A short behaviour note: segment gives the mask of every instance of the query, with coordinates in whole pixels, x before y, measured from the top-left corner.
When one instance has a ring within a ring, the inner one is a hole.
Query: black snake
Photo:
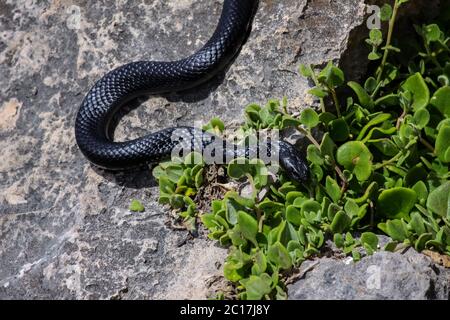
[[[209,41],[196,53],[184,59],[171,62],[141,61],[127,64],[117,68],[103,76],[92,88],[83,101],[77,115],[75,125],[75,135],[78,146],[89,161],[102,168],[115,170],[131,168],[147,163],[154,163],[170,156],[174,148],[181,146],[180,141],[174,141],[172,136],[175,131],[184,135],[182,140],[185,146],[193,146],[194,140],[199,142],[200,151],[219,138],[195,128],[187,127],[168,128],[131,141],[113,142],[109,135],[109,127],[112,119],[119,109],[131,100],[143,95],[182,91],[204,83],[230,64],[237,55],[250,32],[253,18],[258,6],[258,0],[224,0],[222,12],[217,28]],[[308,174],[308,168],[302,155],[290,144],[283,141],[278,141],[279,163],[291,178],[300,182],[306,181]],[[225,149],[224,156],[249,157],[260,149],[257,145],[258,150],[251,150],[252,147]]]

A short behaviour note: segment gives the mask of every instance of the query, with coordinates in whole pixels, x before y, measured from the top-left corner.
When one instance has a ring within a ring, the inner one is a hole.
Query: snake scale
[[[85,97],[79,109],[75,123],[75,137],[80,150],[89,161],[99,167],[111,170],[121,170],[135,167],[143,164],[154,163],[171,156],[173,149],[183,144],[191,148],[196,140],[201,151],[214,141],[218,142],[219,138],[194,127],[177,127],[164,129],[133,140],[122,142],[114,142],[109,135],[111,121],[120,108],[132,100],[143,95],[177,92],[196,87],[209,80],[232,63],[250,33],[253,19],[258,7],[258,0],[224,0],[221,16],[217,26],[211,38],[199,51],[184,59],[170,62],[150,61],[133,62],[119,67],[111,71],[98,80]],[[278,148],[280,165],[291,178],[304,183],[308,177],[308,167],[302,155],[290,143],[279,141]],[[235,150],[224,149],[224,156],[248,157],[256,152],[248,147]],[[181,133],[183,139],[174,141],[173,136],[174,132]]]

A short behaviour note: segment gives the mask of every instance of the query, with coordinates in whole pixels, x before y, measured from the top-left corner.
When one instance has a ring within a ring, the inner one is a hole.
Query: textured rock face
[[[74,118],[85,93],[107,71],[124,63],[143,59],[170,60],[183,57],[195,51],[210,37],[220,14],[221,0],[64,1],[2,0],[0,4],[0,298],[103,298],[204,298],[207,289],[205,281],[221,272],[215,263],[222,261],[227,252],[202,238],[186,241],[187,233],[167,228],[168,210],[157,204],[158,191],[148,170],[134,173],[106,173],[89,165],[77,149],[73,131]],[[266,0],[261,3],[250,38],[237,59],[226,74],[198,90],[186,93],[152,98],[125,118],[116,131],[116,137],[121,140],[130,139],[167,126],[205,122],[214,116],[220,116],[227,122],[240,121],[243,107],[250,102],[264,103],[268,98],[287,96],[294,110],[310,103],[305,93],[309,85],[296,74],[298,63],[322,63],[330,59],[338,59],[346,48],[348,37],[352,30],[363,23],[364,4],[362,0],[329,1],[319,0]],[[141,214],[132,214],[127,209],[131,198],[143,199],[147,210]]]
[[[434,265],[429,258],[410,249],[405,254],[385,252],[378,252],[371,256],[363,258],[359,263],[347,262],[325,258],[319,259],[317,264],[303,279],[288,287],[289,298],[293,300],[354,300],[385,299],[389,300],[410,299],[418,300],[431,299],[450,299],[450,270]]]

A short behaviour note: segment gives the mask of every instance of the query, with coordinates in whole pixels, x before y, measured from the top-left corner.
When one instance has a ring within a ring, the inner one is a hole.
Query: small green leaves
[[[308,91],[308,93],[313,95],[319,98],[326,98],[324,97],[328,96],[328,92],[325,90],[319,87],[316,87]]]
[[[430,98],[430,93],[428,87],[420,73],[416,73],[408,78],[402,86],[403,89],[411,93],[413,97],[413,101],[412,108],[415,111],[420,110],[418,109],[424,108],[428,105]]]
[[[436,24],[431,24],[423,27],[423,33],[427,42],[429,43],[438,41],[440,39],[441,35],[441,31],[438,25]]]
[[[277,242],[270,247],[269,247],[267,256],[270,262],[271,262],[276,266],[281,269],[285,270],[290,269],[292,265],[292,261],[288,251],[280,242]]]
[[[382,55],[378,52],[378,48],[380,47],[383,42],[383,35],[380,29],[372,29],[369,34],[369,39],[366,40],[367,43],[372,46],[372,50],[369,55],[368,59],[373,61],[381,59]]]
[[[397,218],[406,217],[414,206],[417,200],[417,195],[414,190],[406,188],[399,187],[385,190],[381,193],[378,199],[378,207],[381,214],[388,218]]]
[[[238,219],[237,221],[240,227],[240,230],[244,238],[249,239],[247,240],[251,241],[256,247],[258,244],[256,240],[256,235],[258,231],[257,221],[251,216],[245,212],[243,211],[239,211],[238,214]]]
[[[345,83],[345,78],[344,74],[342,70],[335,66],[334,66],[332,62],[329,62],[325,68],[321,71],[318,77],[318,80],[322,83],[326,84],[329,88],[335,88],[340,86]]]
[[[360,240],[362,244],[366,250],[369,255],[376,251],[377,250],[378,242],[379,242],[378,238],[374,233],[370,232],[365,232],[361,235],[361,239]]]
[[[291,223],[296,226],[300,226],[302,222],[302,220],[301,222],[302,217],[300,213],[300,210],[295,207],[296,206],[291,205],[286,208],[286,217],[287,221]]]
[[[337,152],[337,160],[340,165],[344,166],[344,168],[354,173],[359,181],[364,181],[368,179],[371,175],[372,159],[372,155],[367,147],[363,143],[356,141],[352,141],[346,143],[339,148]]]
[[[423,129],[426,127],[430,120],[430,113],[424,108],[422,109],[420,109],[415,112],[413,118],[416,125],[419,129]]]
[[[361,105],[365,108],[369,109],[373,109],[374,103],[372,99],[366,91],[361,85],[356,82],[350,81],[352,82],[348,82],[348,86],[353,89],[357,96]]]
[[[213,133],[221,133],[224,131],[225,127],[225,126],[222,120],[218,118],[213,118],[207,125],[203,126],[203,130],[212,132]]]
[[[447,217],[445,218],[450,219],[450,183],[448,180],[446,183],[440,186],[431,192],[428,199],[427,203],[427,207],[432,211],[442,217]]]
[[[272,282],[272,278],[267,274],[263,274],[260,276],[256,276],[252,275],[247,279],[241,280],[241,284],[243,285],[246,290],[246,295],[248,300],[261,300],[264,296],[269,294],[272,290],[271,286]]]
[[[326,187],[327,193],[333,201],[334,202],[336,203],[340,200],[341,196],[341,189],[336,181],[329,176],[327,176],[326,181]]]
[[[312,128],[316,127],[319,123],[319,117],[317,113],[313,109],[309,108],[308,108],[304,110],[303,110],[300,117],[300,122],[307,127],[311,129]]]
[[[332,232],[335,233],[342,233],[347,230],[347,229],[350,225],[351,221],[350,217],[343,211],[339,211],[335,216],[332,222],[330,227]]]
[[[299,69],[300,74],[304,77],[307,78],[311,77],[313,73],[313,72],[310,67],[303,64],[300,64]]]
[[[276,173],[262,162],[245,159],[235,159],[226,165],[216,165],[210,169],[199,154],[194,154],[195,161],[176,159],[162,163],[152,171],[160,186],[160,203],[171,206],[183,226],[191,231],[196,231],[196,223],[200,220],[209,232],[207,237],[230,249],[223,268],[225,277],[234,283],[237,296],[243,299],[287,299],[284,280],[291,268],[298,268],[304,260],[320,254],[328,239],[333,239],[337,247],[356,262],[378,250],[378,233],[383,232],[393,239],[383,249],[394,252],[400,243],[418,250],[431,249],[450,256],[450,46],[448,30],[437,23],[416,28],[422,43],[416,43],[417,37],[408,37],[408,46],[404,46],[403,41],[393,41],[392,33],[399,7],[406,0],[396,0],[393,7],[387,4],[383,6],[380,15],[381,21],[389,21],[387,38],[380,30],[371,30],[367,42],[371,47],[370,59],[378,62],[373,62],[375,72],[361,82],[348,82],[348,90],[336,90],[345,83],[345,73],[331,62],[324,67],[300,65],[299,72],[310,80],[313,88],[308,92],[319,99],[320,109],[308,108],[299,113],[290,114],[286,97],[282,101],[271,100],[265,105],[251,104],[245,108],[245,124],[233,135],[242,141],[252,141],[262,132],[276,129],[297,136],[296,129],[311,143],[305,145],[307,164],[311,172],[309,181],[303,184],[290,180],[285,171]],[[226,125],[217,118],[203,128],[220,136]],[[199,209],[207,207],[205,195],[217,195],[219,200],[211,200],[210,213],[200,213]],[[409,63],[399,63],[403,58],[399,53],[409,58]],[[209,173],[218,171],[217,178]]]
[[[450,118],[450,87],[446,86],[441,88],[436,91],[431,99],[430,104],[437,108],[446,118]]]
[[[393,13],[393,9],[392,9],[391,5],[387,4],[384,4],[381,8],[380,15],[380,19],[383,21],[389,21],[391,18]]]
[[[342,118],[338,118],[338,119],[331,121],[330,121],[329,125],[330,135],[333,140],[337,142],[341,142],[346,141],[349,137],[350,133],[350,129],[346,121]]]
[[[145,210],[144,206],[142,204],[139,200],[133,199],[131,202],[130,207],[129,205],[129,210],[133,212],[144,212]]]
[[[406,225],[402,220],[388,220],[386,224],[386,231],[389,236],[394,240],[397,241],[402,242],[408,238],[408,233]]]
[[[436,141],[435,152],[441,162],[445,163],[450,163],[450,125],[445,125],[440,128]]]

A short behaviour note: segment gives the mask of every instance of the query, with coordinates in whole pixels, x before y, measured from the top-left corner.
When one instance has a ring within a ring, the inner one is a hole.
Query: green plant
[[[135,212],[144,212],[145,210],[144,206],[142,204],[139,200],[133,199],[130,204],[129,209],[130,211]]]
[[[288,179],[283,172],[274,177],[267,174],[268,169],[261,161],[235,160],[226,166],[227,177],[246,188],[232,188],[220,199],[212,199],[210,213],[198,213],[193,197],[204,184],[203,174],[205,167],[200,155],[195,155],[196,163],[186,159],[176,159],[159,165],[153,172],[160,184],[161,202],[176,208],[190,229],[195,229],[197,217],[209,231],[208,237],[231,249],[224,265],[224,276],[236,285],[236,291],[241,299],[286,299],[284,279],[306,259],[318,254],[327,239],[331,239],[346,254],[351,254],[355,262],[364,254],[371,254],[379,248],[376,233],[384,232],[393,239],[383,250],[394,251],[399,243],[419,250],[430,249],[450,255],[450,57],[448,19],[446,24],[433,24],[416,27],[420,42],[409,41],[406,47],[392,43],[397,12],[407,0],[396,0],[393,7],[384,5],[381,20],[390,22],[386,41],[381,30],[372,30],[367,43],[373,48],[368,58],[374,63],[380,63],[363,83],[351,82],[345,83],[345,73],[331,62],[322,71],[313,66],[300,66],[300,73],[314,82],[315,86],[310,92],[319,99],[320,113],[311,108],[303,110],[297,118],[287,113],[287,101],[271,100],[266,106],[250,105],[245,110],[246,122],[240,129],[240,138],[249,137],[258,130],[296,128],[311,142],[307,149],[307,158],[312,174],[311,183],[302,186]],[[215,119],[204,128],[220,135],[226,126],[219,120]],[[353,93],[347,96],[339,93],[346,86]],[[320,140],[315,137],[314,131],[324,132]]]

